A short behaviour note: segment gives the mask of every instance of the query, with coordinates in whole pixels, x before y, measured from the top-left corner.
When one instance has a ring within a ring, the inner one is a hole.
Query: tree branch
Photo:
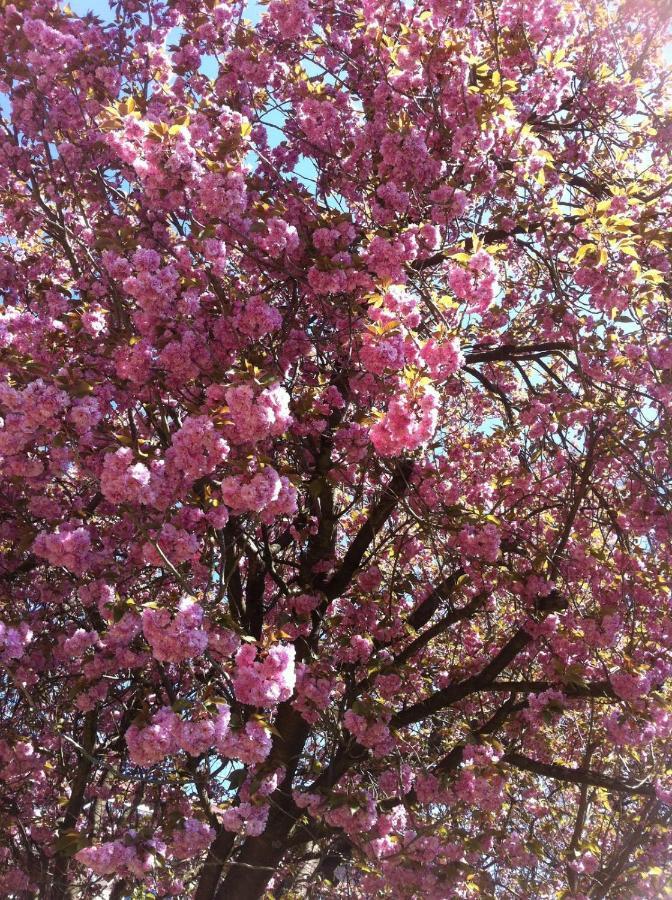
[[[396,467],[392,477],[383,490],[381,496],[349,547],[338,570],[326,585],[324,592],[329,601],[339,597],[347,587],[371,544],[386,522],[400,500],[408,490],[409,480],[413,466],[413,460],[403,459]]]
[[[519,753],[512,752],[505,755],[503,761],[515,767],[547,778],[580,785],[590,785],[621,793],[651,797],[655,796],[655,790],[652,784],[645,783],[636,784],[625,782],[619,779],[590,770],[573,768],[557,764],[549,764],[540,762],[527,757]]]

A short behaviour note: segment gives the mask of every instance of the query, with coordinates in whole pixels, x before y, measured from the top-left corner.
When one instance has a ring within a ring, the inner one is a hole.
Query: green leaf
[[[86,834],[81,833],[75,830],[67,830],[59,835],[53,846],[57,852],[66,856],[72,856],[80,850],[90,844],[89,839]]]
[[[247,773],[243,767],[239,769],[235,770],[228,776],[228,782],[231,787],[235,789],[239,788],[245,780]]]

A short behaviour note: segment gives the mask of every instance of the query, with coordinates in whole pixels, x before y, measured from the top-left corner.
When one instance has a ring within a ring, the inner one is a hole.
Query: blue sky
[[[82,15],[88,12],[93,12],[102,18],[110,18],[110,12],[108,0],[67,0],[69,6],[77,15]],[[247,4],[248,6],[247,18],[254,20],[260,6],[253,0]]]
[[[79,15],[82,15],[88,12],[93,12],[104,18],[108,18],[110,13],[109,5],[106,0],[69,0],[68,4],[73,11]]]
[[[103,20],[111,21],[112,17],[108,0],[61,0],[65,3],[78,15],[84,15],[89,12],[93,12]],[[246,17],[254,22],[258,20],[262,8],[256,0],[249,0],[246,4]],[[213,58],[206,57],[201,68],[203,73],[212,78],[216,76],[216,66]],[[169,39],[174,40],[172,32]],[[179,36],[178,30],[174,33]]]

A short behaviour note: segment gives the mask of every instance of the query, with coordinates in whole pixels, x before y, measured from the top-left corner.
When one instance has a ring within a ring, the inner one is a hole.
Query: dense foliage
[[[0,473],[0,892],[5,898],[141,898],[378,897],[657,898],[665,895],[672,847],[672,420],[672,166],[672,88],[664,57],[670,4],[647,0],[277,0],[247,9],[237,0],[118,0],[107,16],[79,15],[57,0],[16,0],[0,8]]]

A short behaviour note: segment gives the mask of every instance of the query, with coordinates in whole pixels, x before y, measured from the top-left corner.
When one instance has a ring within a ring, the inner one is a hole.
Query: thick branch
[[[194,900],[211,900],[214,896],[222,871],[231,852],[235,841],[236,833],[227,831],[221,825],[219,831],[209,850],[201,871],[197,887],[194,896]]]
[[[580,785],[592,785],[621,793],[651,797],[655,795],[654,787],[647,783],[628,783],[616,778],[590,770],[572,768],[557,764],[548,764],[537,761],[518,753],[511,752],[505,755],[502,760],[513,766],[547,778]]]
[[[608,698],[615,699],[616,695],[608,682],[596,682],[592,684],[566,684],[553,682],[522,680],[512,680],[510,681],[496,681],[491,683],[484,689],[490,691],[515,692],[519,693],[534,694],[542,693],[549,690],[559,690],[569,698]]]
[[[496,655],[492,661],[477,675],[443,689],[397,714],[391,721],[391,727],[401,727],[412,724],[423,719],[428,716],[457,702],[470,694],[490,685],[501,671],[503,671],[532,640],[528,632],[521,628],[513,636]]]
[[[548,341],[538,343],[519,345],[503,345],[488,349],[481,350],[477,348],[466,354],[466,362],[472,364],[482,362],[490,362],[503,361],[515,359],[520,360],[529,359],[559,351],[572,349],[572,344],[566,341]]]
[[[337,598],[345,591],[373,540],[383,527],[400,500],[408,490],[408,485],[413,466],[412,460],[405,459],[398,464],[392,478],[385,487],[378,502],[373,508],[348,549],[338,570],[332,577],[325,587],[325,594],[330,601]]]
[[[81,750],[79,756],[79,761],[75,772],[70,795],[59,830],[59,837],[62,837],[75,826],[83,807],[86,790],[93,765],[95,761],[94,753],[97,725],[97,712],[93,710],[86,714],[81,740]],[[50,900],[64,900],[72,895],[67,879],[70,862],[70,855],[60,850],[54,857],[53,870],[54,874],[49,896]]]
[[[419,631],[431,618],[439,607],[440,603],[448,599],[454,592],[464,573],[464,569],[460,568],[448,576],[433,589],[428,595],[416,608],[408,618],[408,623],[415,631]]]

